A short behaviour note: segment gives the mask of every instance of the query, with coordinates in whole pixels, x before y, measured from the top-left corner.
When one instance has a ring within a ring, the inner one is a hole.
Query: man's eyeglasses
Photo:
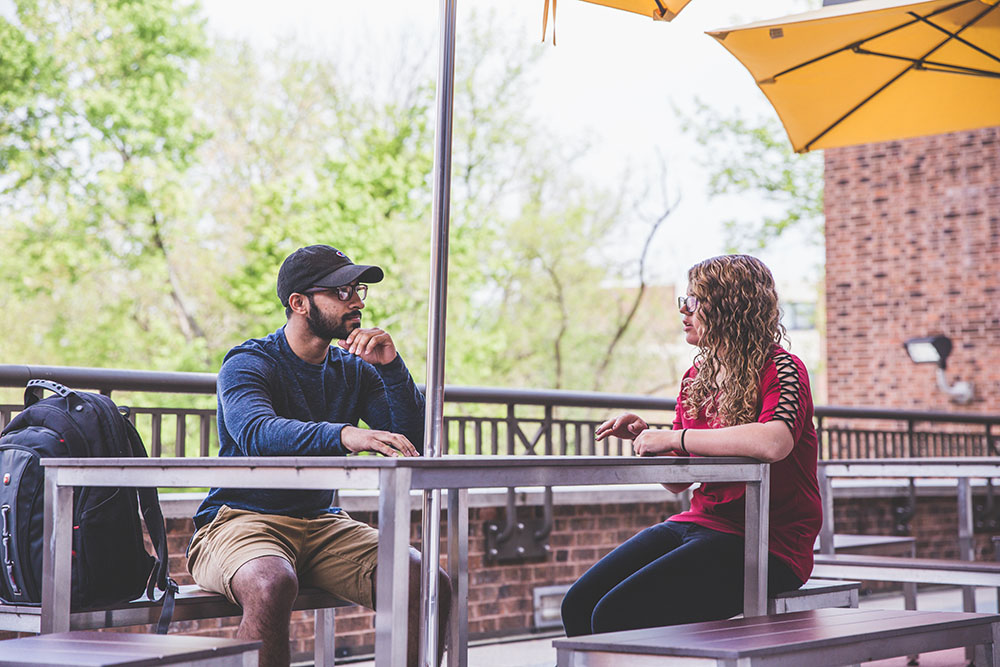
[[[310,294],[327,291],[335,293],[338,299],[343,302],[349,301],[356,292],[362,302],[366,299],[368,289],[368,285],[364,284],[357,285],[347,285],[335,287],[313,287],[306,290],[305,294]]]
[[[699,305],[699,301],[697,297],[688,295],[678,297],[678,307],[680,311],[686,311],[692,315],[697,309]]]

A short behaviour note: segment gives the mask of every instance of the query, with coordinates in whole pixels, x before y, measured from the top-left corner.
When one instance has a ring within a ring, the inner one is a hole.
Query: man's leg
[[[282,667],[290,664],[289,627],[292,607],[298,593],[298,580],[292,566],[286,559],[275,556],[263,556],[249,561],[240,567],[232,578],[230,585],[233,593],[243,610],[243,616],[237,632],[237,638],[262,640],[262,645],[259,654],[259,666],[264,667]]]
[[[344,511],[338,514],[324,515],[312,520],[313,525],[307,546],[300,555],[299,572],[301,585],[319,587],[340,598],[373,609],[376,598],[378,530],[351,518]],[[408,631],[407,664],[416,667],[419,663],[420,615],[420,553],[411,547],[409,563]],[[439,662],[445,646],[451,603],[451,580],[443,569],[438,568],[439,594],[438,657]]]
[[[421,629],[420,619],[421,611],[421,555],[416,550],[410,549],[408,626],[409,632],[407,650],[408,664],[412,666],[419,665],[419,649]],[[438,644],[437,663],[441,664],[446,641],[451,607],[451,580],[445,571],[438,567],[438,587],[439,593]]]
[[[290,660],[289,623],[291,608],[298,592],[298,581],[295,570],[297,536],[305,530],[305,520],[233,509],[223,506],[212,522],[197,531],[189,549],[188,565],[195,582],[203,589],[225,595],[229,600],[243,608],[244,614],[238,633],[238,637],[262,640],[259,664],[265,667],[273,665],[287,666]]]

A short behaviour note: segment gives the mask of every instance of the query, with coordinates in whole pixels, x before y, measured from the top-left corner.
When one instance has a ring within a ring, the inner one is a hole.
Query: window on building
[[[808,302],[790,302],[782,304],[783,315],[782,322],[787,330],[807,330],[816,328],[816,304]]]

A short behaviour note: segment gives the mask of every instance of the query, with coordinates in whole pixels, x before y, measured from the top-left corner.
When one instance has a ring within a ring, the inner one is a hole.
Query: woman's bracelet
[[[688,429],[685,428],[681,430],[681,437],[680,441],[681,449],[686,455],[690,456],[690,452],[687,449],[685,445],[685,436]]]

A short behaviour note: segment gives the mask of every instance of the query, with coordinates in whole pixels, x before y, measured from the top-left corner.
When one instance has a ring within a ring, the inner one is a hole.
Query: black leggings
[[[694,524],[668,521],[645,529],[615,549],[587,571],[569,590],[562,603],[562,618],[567,637],[580,635],[724,619],[741,613],[743,604],[744,539],[740,536],[723,533]],[[768,596],[797,589],[803,584],[784,562],[771,555],[768,562]]]

